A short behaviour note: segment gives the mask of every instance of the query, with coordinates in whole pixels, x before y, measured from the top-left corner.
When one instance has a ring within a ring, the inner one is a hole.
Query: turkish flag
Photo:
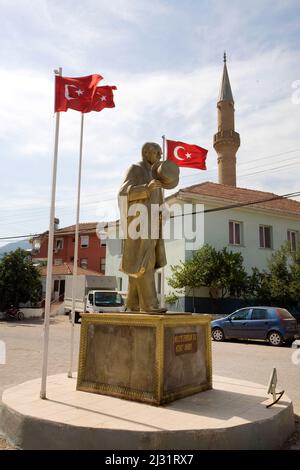
[[[76,78],[64,77],[57,75],[55,85],[55,112],[67,111],[70,108],[84,113],[89,112],[97,84],[103,77],[97,74]]]
[[[118,88],[115,86],[99,86],[101,87],[96,87],[91,106],[91,111],[96,111],[98,112],[105,108],[111,108],[115,107],[113,92],[113,90],[115,90]]]
[[[205,149],[196,145],[188,144],[183,142],[167,140],[167,159],[175,162],[177,166],[181,167],[192,168],[198,168],[196,169],[206,170],[206,163],[205,163],[208,150]]]

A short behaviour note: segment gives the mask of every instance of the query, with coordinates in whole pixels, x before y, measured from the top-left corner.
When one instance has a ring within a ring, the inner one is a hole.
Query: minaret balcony
[[[233,144],[237,147],[241,146],[240,145],[240,137],[239,133],[238,133],[233,130],[223,130],[214,134],[214,146],[220,144]]]

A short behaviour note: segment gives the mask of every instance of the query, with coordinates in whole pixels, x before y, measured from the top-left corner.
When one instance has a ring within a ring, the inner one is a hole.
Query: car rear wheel
[[[74,323],[79,323],[80,318],[81,318],[80,314],[78,312],[74,312]],[[72,312],[69,312],[69,321],[72,322]]]
[[[216,341],[224,341],[225,337],[223,332],[222,329],[218,328],[214,328],[212,331],[212,338]]]
[[[289,338],[285,340],[285,344],[289,346],[291,346],[294,341],[294,336],[293,338]]]
[[[17,316],[18,320],[21,321],[24,319],[24,313],[22,311],[18,311]]]
[[[268,338],[269,343],[273,346],[281,346],[283,342],[283,341],[282,337],[280,333],[275,331],[273,331],[269,333]]]
[[[75,312],[75,320],[74,318],[75,323],[79,323],[79,321],[81,318],[80,314],[78,313],[80,312]]]

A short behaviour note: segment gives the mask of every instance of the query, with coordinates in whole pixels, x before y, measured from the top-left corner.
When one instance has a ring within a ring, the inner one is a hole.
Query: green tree
[[[293,263],[293,259],[288,245],[283,245],[272,255],[268,263],[270,284],[271,298],[273,303],[280,305],[288,305],[292,302],[290,285],[292,280],[292,273],[291,266]]]
[[[235,253],[226,249],[228,248],[223,248],[219,254],[219,267],[220,271],[219,276],[219,284],[218,288],[221,293],[222,298],[230,294],[233,297],[240,297],[246,288],[247,280],[247,274],[243,265],[243,255],[239,252]]]
[[[165,296],[165,302],[170,305],[175,305],[177,303],[178,299],[178,295],[174,294],[176,293],[172,293]]]
[[[248,276],[247,285],[244,295],[247,300],[251,299],[251,303],[253,303],[253,298],[257,304],[271,305],[272,301],[272,298],[270,273],[266,271],[261,271],[256,267],[252,269],[252,274]]]
[[[0,307],[3,311],[12,305],[17,307],[21,302],[24,303],[28,301],[35,302],[40,299],[41,289],[41,279],[39,270],[34,266],[27,252],[22,249],[18,249],[15,251],[4,255],[0,262]]]
[[[257,268],[252,268],[252,274],[248,279],[248,285],[246,295],[253,299],[254,297],[256,302],[261,304],[283,306],[289,307],[300,303],[300,253],[299,249],[295,252],[291,252],[289,244],[284,244],[271,256],[268,262],[268,270],[261,271]]]
[[[246,286],[247,277],[246,272],[243,266],[243,256],[239,253],[228,252],[226,247],[219,251],[206,243],[203,247],[196,251],[193,257],[175,266],[171,266],[172,275],[168,280],[169,285],[175,289],[180,290],[187,288],[189,293],[196,288],[203,287],[208,287],[210,299],[214,299],[228,295],[239,296]]]
[[[290,290],[290,295],[293,302],[299,306],[300,304],[300,241],[297,246],[297,248],[296,252],[291,252],[292,262],[290,268],[291,273]]]

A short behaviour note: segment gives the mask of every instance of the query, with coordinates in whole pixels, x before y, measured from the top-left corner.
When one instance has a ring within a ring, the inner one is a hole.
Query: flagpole
[[[163,308],[165,307],[165,269],[166,268],[162,267],[161,272],[161,289],[160,307]],[[165,143],[166,139],[164,134],[162,137],[162,153],[163,161],[165,161],[166,157],[165,147]],[[164,204],[164,189],[162,189],[163,202]],[[162,226],[162,237],[163,235],[163,224]]]
[[[48,356],[49,335],[50,315],[51,302],[52,282],[53,249],[54,233],[55,203],[57,171],[58,150],[59,134],[60,116],[60,112],[56,112],[55,136],[53,161],[52,172],[52,183],[51,198],[50,215],[49,228],[48,243],[47,266],[46,292],[44,322],[43,339],[43,348],[42,371],[40,398],[42,399],[46,399],[46,386],[47,378]],[[59,70],[54,72],[57,75],[62,75],[62,69],[60,66]]]
[[[81,113],[81,129],[80,136],[79,159],[78,177],[77,194],[76,224],[75,233],[74,263],[73,266],[72,289],[72,300],[71,323],[70,346],[70,355],[68,375],[69,378],[72,378],[73,363],[74,347],[74,335],[75,313],[75,309],[77,285],[78,257],[79,233],[79,228],[80,206],[81,178],[82,168],[83,133],[84,121],[84,113]]]

